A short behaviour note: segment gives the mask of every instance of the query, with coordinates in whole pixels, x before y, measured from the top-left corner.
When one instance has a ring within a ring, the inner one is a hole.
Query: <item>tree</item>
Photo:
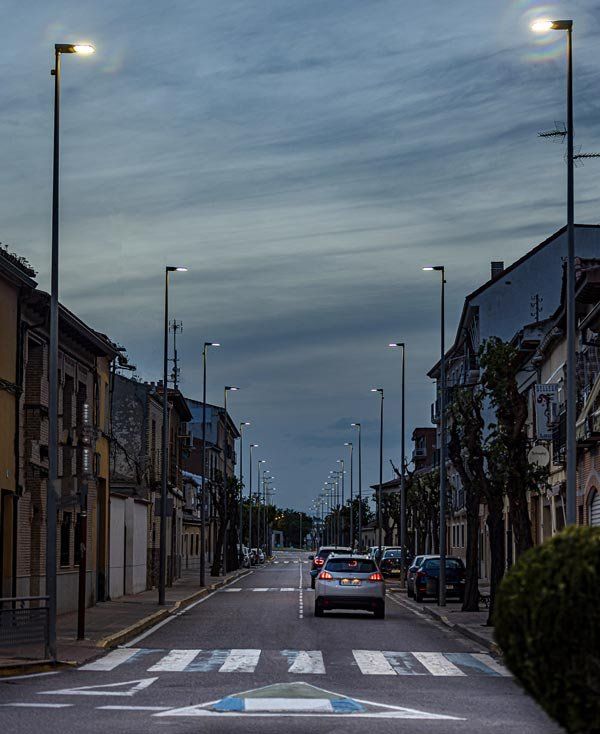
[[[407,473],[405,481],[407,515],[412,519],[413,541],[411,545],[416,545],[416,553],[421,554],[427,551],[431,552],[439,547],[439,470],[433,470],[423,474]],[[416,532],[416,544],[413,539]]]
[[[224,545],[227,527],[228,544],[225,550],[226,565],[228,569],[236,569],[239,565],[239,557],[237,551],[237,541],[238,535],[240,482],[235,476],[226,477],[220,472],[216,472],[215,478],[206,484],[208,489],[217,520],[217,530],[215,542],[215,552],[211,572],[212,576],[218,576],[221,570]]]
[[[489,424],[490,432],[486,440],[490,474],[509,498],[511,523],[514,535],[517,558],[534,545],[528,506],[528,492],[537,492],[547,477],[547,470],[530,463],[528,457],[530,442],[525,429],[528,415],[527,395],[519,390],[517,375],[520,369],[520,356],[516,347],[496,337],[490,337],[480,348],[480,364],[483,370],[482,383],[495,414],[495,422]]]

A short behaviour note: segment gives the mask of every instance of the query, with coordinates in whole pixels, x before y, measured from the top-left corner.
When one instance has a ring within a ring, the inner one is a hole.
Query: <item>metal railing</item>
[[[8,597],[0,598],[0,649],[18,647],[42,643],[46,650],[48,643],[48,617],[49,613],[48,596],[27,596],[25,597]]]

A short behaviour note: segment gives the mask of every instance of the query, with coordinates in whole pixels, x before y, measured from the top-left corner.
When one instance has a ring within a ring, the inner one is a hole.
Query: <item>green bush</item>
[[[507,574],[499,588],[494,611],[495,635],[508,667],[523,686],[549,714],[571,734],[600,734],[600,528],[570,527],[543,544],[528,551]]]

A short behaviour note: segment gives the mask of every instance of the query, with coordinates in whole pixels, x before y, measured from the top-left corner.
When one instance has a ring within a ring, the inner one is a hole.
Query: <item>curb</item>
[[[6,665],[0,666],[0,681],[4,678],[28,675],[53,671],[61,669],[75,666],[75,662],[67,661],[40,660],[36,661],[27,661]]]
[[[421,606],[420,609],[449,628],[476,642],[493,654],[501,656],[501,651],[497,644],[486,637],[477,633],[470,628],[459,623],[452,622],[443,614],[427,606]]]
[[[237,571],[229,577],[214,583],[207,587],[205,587],[176,602],[171,606],[158,611],[121,630],[116,633],[107,636],[101,639],[96,643],[96,647],[105,649],[117,646],[126,642],[166,618],[178,613],[193,603],[227,584],[232,583],[248,573],[248,569],[243,569],[242,573]]]

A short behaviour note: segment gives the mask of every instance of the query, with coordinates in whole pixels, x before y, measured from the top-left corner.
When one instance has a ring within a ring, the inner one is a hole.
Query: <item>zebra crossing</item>
[[[112,671],[118,668],[126,668],[133,663],[142,664],[148,672],[155,673],[185,672],[190,673],[214,672],[223,673],[251,673],[268,671],[301,675],[326,675],[326,664],[333,665],[338,672],[341,665],[347,665],[364,675],[391,676],[421,676],[448,677],[485,676],[508,677],[511,673],[488,653],[436,652],[413,652],[354,649],[345,653],[338,651],[327,653],[327,661],[321,650],[301,650],[223,649],[184,649],[118,648],[99,659],[80,667],[78,671]]]

